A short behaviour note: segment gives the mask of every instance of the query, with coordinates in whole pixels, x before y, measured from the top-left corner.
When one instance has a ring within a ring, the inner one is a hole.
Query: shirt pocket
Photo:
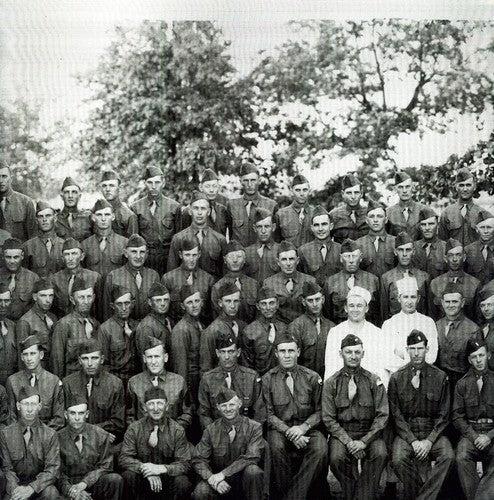
[[[126,342],[123,340],[112,340],[110,344],[110,352],[113,354],[121,353],[125,352],[126,348]]]
[[[463,218],[459,212],[457,213],[452,213],[448,218],[446,222],[447,226],[449,230],[457,230],[461,228],[463,224]]]
[[[242,228],[240,227],[244,226],[244,220],[240,219],[233,219],[232,224],[233,227],[236,228]]]

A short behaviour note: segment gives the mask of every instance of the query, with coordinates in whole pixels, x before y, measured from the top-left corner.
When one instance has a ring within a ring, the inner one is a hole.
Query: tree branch
[[[376,70],[379,78],[381,91],[383,100],[383,110],[386,111],[387,109],[386,97],[384,81],[383,75],[381,70],[381,66],[378,58],[374,40],[374,30],[375,26],[373,22],[372,30],[373,34],[373,38],[371,46],[372,46],[372,50],[374,57],[376,65]]]

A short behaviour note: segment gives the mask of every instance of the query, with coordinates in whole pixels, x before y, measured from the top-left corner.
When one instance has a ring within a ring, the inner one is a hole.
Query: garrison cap
[[[131,294],[131,298],[132,298],[132,294],[130,289],[127,288],[120,285],[113,285],[111,289],[111,293],[110,294],[112,303],[119,299],[121,297],[129,293]]]
[[[160,282],[159,281],[155,281],[152,285],[148,292],[148,298],[159,296],[169,295],[170,293],[167,287]]]
[[[84,404],[88,405],[88,402],[86,396],[79,393],[76,393],[68,392],[67,397],[66,395],[65,407],[67,410],[72,407],[78,406]]]
[[[349,175],[345,175],[342,180],[341,186],[343,191],[348,188],[356,186],[361,184],[361,183],[354,174],[350,174]]]
[[[228,348],[232,346],[237,345],[237,341],[232,331],[231,333],[225,333],[217,335],[215,341],[215,346],[217,350]]]
[[[183,302],[188,298],[200,292],[196,285],[187,285],[189,284],[185,285],[181,288],[179,293],[180,301]]]
[[[194,249],[200,247],[200,244],[198,238],[194,235],[187,235],[181,240],[180,245],[180,251],[189,251]]]
[[[395,248],[411,243],[415,242],[414,241],[410,235],[405,231],[402,231],[396,236],[395,241]]]
[[[243,162],[240,168],[239,176],[242,177],[249,174],[254,173],[259,174],[258,168],[253,163],[249,162]]]
[[[268,210],[261,207],[257,207],[254,212],[253,217],[254,224],[261,221],[266,219],[267,218],[271,218],[272,220],[273,215],[271,211]]]
[[[201,183],[215,180],[218,180],[218,175],[212,169],[208,168],[206,169],[205,169],[201,177],[200,176],[200,181]]]
[[[19,239],[15,238],[9,238],[4,241],[3,247],[3,251],[10,250],[18,250],[18,249],[22,250],[23,248],[22,242]]]
[[[235,281],[227,280],[219,287],[218,294],[218,298],[223,298],[223,297],[231,295],[240,291],[239,289],[234,282]]]
[[[342,349],[346,347],[358,345],[363,345],[363,343],[361,339],[357,336],[353,334],[348,334],[342,339],[340,347]]]
[[[143,237],[136,233],[133,233],[129,238],[127,242],[126,248],[147,246],[146,242]]]
[[[103,171],[100,183],[101,182],[112,180],[116,180],[120,182],[120,178],[117,173],[113,170],[105,170],[107,171]]]
[[[144,402],[147,403],[148,401],[160,399],[167,401],[167,397],[165,392],[162,388],[156,387],[153,386],[146,391],[144,395]]]
[[[394,180],[395,186],[402,183],[409,179],[411,179],[411,177],[407,172],[403,171],[396,171],[394,176]]]
[[[34,285],[32,293],[36,293],[40,291],[45,290],[53,289],[54,285],[50,278],[46,277],[45,278],[41,278],[36,281]]]
[[[241,243],[240,243],[236,240],[232,239],[226,246],[225,251],[225,255],[232,252],[241,251],[245,251],[245,250]]]
[[[9,283],[7,282],[0,282],[0,294],[3,294],[9,292],[12,296],[12,294],[9,288]]]
[[[277,298],[277,294],[276,293],[272,287],[264,286],[258,290],[257,297],[257,302],[267,299],[272,298]]]
[[[143,349],[142,353],[143,352],[144,353],[148,350],[153,349],[159,346],[162,346],[164,351],[166,351],[166,348],[163,342],[157,338],[153,336],[147,336],[145,339]]]
[[[314,209],[311,218],[311,223],[315,217],[327,215],[329,218],[329,214],[325,208],[320,205],[317,205]]]
[[[42,349],[41,341],[37,335],[31,335],[26,338],[19,344],[20,350],[21,352],[35,345],[37,345],[40,350]]]
[[[474,176],[471,171],[467,168],[466,167],[462,167],[457,171],[456,178],[456,182],[462,182],[469,179],[474,178]]]
[[[367,306],[370,302],[372,297],[371,298],[371,293],[365,288],[358,286],[354,286],[354,287],[350,289],[347,295],[346,300],[347,300],[352,297],[360,297],[366,302]]]
[[[208,202],[209,205],[209,201],[207,197],[203,192],[196,190],[195,189],[192,193],[190,204],[192,205],[195,202],[200,200],[204,200]]]
[[[162,176],[163,174],[162,170],[158,167],[154,166],[151,166],[146,168],[143,176],[144,180],[145,180],[158,176]]]
[[[491,284],[491,286],[486,285],[480,290],[479,295],[479,304],[484,301],[488,299],[492,296],[494,295],[494,288]]]
[[[62,247],[62,252],[67,250],[78,249],[82,251],[82,247],[80,242],[75,239],[71,237],[65,240]]]
[[[481,210],[478,215],[477,224],[478,224],[486,220],[493,218],[494,216],[492,213],[486,210]]]
[[[346,238],[342,243],[341,245],[340,254],[347,253],[351,253],[357,250],[360,250],[360,248],[357,244],[356,241],[348,238]]]
[[[299,342],[296,337],[291,334],[287,332],[285,332],[276,336],[274,344],[275,347],[279,347],[277,346],[284,343],[296,343],[297,347],[299,347]]]
[[[322,294],[322,290],[321,288],[317,283],[310,281],[306,282],[305,282],[303,286],[302,297],[306,298],[321,292]]]
[[[88,283],[82,278],[76,276],[74,280],[71,292],[72,292],[72,296],[75,292],[80,291],[86,290],[88,289],[92,289],[93,291],[93,286]]]
[[[216,404],[219,405],[227,402],[236,397],[238,397],[237,393],[232,389],[227,387],[223,387],[217,394],[215,400],[216,400]]]
[[[463,297],[464,293],[462,287],[460,287],[458,283],[450,282],[448,282],[442,292],[441,296],[444,297],[444,295],[451,294],[459,294]]]
[[[483,339],[471,338],[467,341],[466,345],[466,349],[465,349],[467,357],[481,348],[485,346],[487,350],[487,345],[485,341]]]
[[[53,210],[51,211],[55,212],[54,208],[47,202],[41,200],[37,202],[36,207],[36,215],[41,212],[48,209]]]
[[[416,329],[413,329],[407,337],[407,346],[418,344],[418,343],[423,342],[427,347],[428,341],[426,335],[422,332]]]
[[[309,183],[308,179],[304,176],[300,174],[296,174],[293,178],[291,183],[291,187],[293,187],[297,185],[308,184],[310,184]]]
[[[111,204],[105,199],[98,199],[95,203],[92,209],[93,214],[100,210],[108,208],[112,208],[111,209],[113,213],[113,208]]]
[[[40,400],[41,398],[38,389],[29,385],[26,385],[22,386],[18,394],[18,396],[17,401],[20,402],[24,400],[33,396],[38,396]]]
[[[418,221],[421,222],[432,217],[438,217],[437,213],[431,208],[429,207],[423,207],[419,212],[419,216]]]
[[[281,253],[288,252],[294,250],[297,254],[298,256],[298,251],[296,247],[292,242],[286,240],[282,240],[278,247],[277,254],[278,257]]]
[[[70,186],[76,186],[79,190],[81,189],[79,184],[71,177],[69,176],[64,179],[61,190],[63,191],[66,188]]]
[[[447,238],[449,239],[446,241],[445,250],[446,255],[450,250],[451,250],[455,248],[460,247],[463,249],[463,244],[459,241],[455,239],[451,238]]]
[[[369,199],[368,204],[366,211],[367,214],[374,210],[381,209],[385,212],[386,212],[386,209],[384,205],[380,201],[372,199]]]
[[[102,352],[102,346],[100,342],[95,338],[91,337],[91,338],[85,340],[80,344],[78,346],[78,356],[80,356],[84,354],[89,354],[95,352]]]

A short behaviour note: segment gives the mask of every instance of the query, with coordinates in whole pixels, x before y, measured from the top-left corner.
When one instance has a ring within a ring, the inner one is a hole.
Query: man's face
[[[155,198],[159,196],[164,185],[163,179],[162,176],[158,175],[147,179],[145,182],[146,188],[149,196]]]
[[[115,179],[113,180],[107,180],[100,183],[100,188],[103,195],[105,199],[109,202],[111,202],[118,199],[119,193],[119,181]]]
[[[170,295],[171,294],[167,293],[159,296],[154,296],[147,300],[152,311],[159,315],[163,315],[167,313],[169,309],[170,305]]]
[[[216,354],[218,358],[219,362],[219,366],[221,366],[223,370],[229,371],[233,370],[238,363],[238,359],[240,355],[240,349],[238,349],[236,345],[233,345],[228,347],[220,349],[216,349]]]
[[[148,415],[152,421],[157,422],[161,420],[168,410],[168,402],[164,399],[155,399],[145,402],[146,411]]]
[[[424,364],[426,355],[428,351],[428,347],[426,346],[424,340],[416,344],[407,346],[407,350],[412,366],[416,367],[420,367]]]
[[[340,356],[341,356],[343,360],[344,366],[351,369],[355,369],[359,367],[364,354],[363,346],[360,344],[357,345],[344,347],[340,352]]]
[[[258,239],[259,243],[265,243],[270,241],[273,233],[277,225],[273,223],[271,217],[267,217],[267,218],[255,223],[253,227]]]
[[[345,306],[345,310],[347,314],[350,321],[355,323],[359,323],[365,320],[365,316],[368,310],[368,305],[365,300],[361,297],[357,296],[352,296],[347,299]]]
[[[123,251],[131,267],[135,269],[140,269],[143,267],[148,255],[147,247],[145,245],[138,247],[128,247]]]
[[[115,312],[116,317],[124,321],[127,321],[133,308],[134,302],[135,302],[132,298],[131,293],[129,292],[117,298],[113,303],[113,308]]]
[[[164,351],[164,347],[159,345],[153,348],[148,349],[144,352],[143,356],[143,360],[149,372],[153,375],[158,375],[163,371],[165,364],[168,360],[168,354]]]
[[[486,321],[491,321],[494,317],[494,296],[489,297],[480,303],[480,309]]]
[[[96,226],[100,230],[106,230],[110,229],[115,218],[112,208],[108,207],[96,211],[92,216],[92,219]]]
[[[206,181],[201,183],[199,187],[201,192],[205,194],[207,198],[211,201],[215,200],[218,194],[220,188],[219,181],[217,180],[209,180],[211,181]]]
[[[21,417],[28,425],[34,422],[38,416],[38,415],[41,410],[41,404],[40,399],[38,395],[33,395],[32,397],[26,398],[21,401],[16,403],[17,410]]]
[[[51,209],[48,208],[37,213],[36,215],[39,232],[40,231],[43,233],[47,233],[53,230],[55,224],[56,218],[55,212]]]
[[[321,314],[325,298],[321,292],[302,298],[302,302],[308,313],[314,316],[318,316]]]
[[[431,240],[437,235],[438,223],[437,217],[434,216],[427,219],[420,221],[419,226],[422,235],[425,240]]]
[[[459,246],[454,248],[453,248],[448,251],[445,256],[445,260],[448,266],[451,271],[458,271],[462,269],[466,258],[463,247]]]
[[[74,306],[75,311],[84,316],[89,314],[91,308],[94,301],[95,296],[92,287],[85,290],[81,290],[74,292],[70,298],[71,301]]]
[[[258,173],[251,173],[241,177],[241,182],[243,189],[244,193],[249,196],[253,196],[257,194],[260,180]]]
[[[491,356],[491,353],[487,351],[487,347],[483,346],[468,356],[468,360],[472,367],[479,372],[482,372],[486,370],[488,366],[488,362]]]
[[[277,262],[279,266],[282,273],[286,275],[292,275],[296,270],[299,260],[296,250],[288,250],[290,251],[280,252],[277,258]]]
[[[87,376],[92,377],[96,376],[100,372],[104,359],[104,357],[100,351],[96,351],[91,353],[86,353],[79,355],[79,362],[84,372]]]
[[[44,355],[44,351],[40,349],[38,345],[34,345],[27,348],[22,351],[21,356],[22,360],[24,363],[27,370],[33,371],[39,367]]]
[[[220,308],[226,315],[230,317],[234,317],[237,315],[240,304],[240,291],[232,294],[223,296],[224,297],[219,298],[218,303]]]
[[[208,200],[199,199],[201,200],[194,201],[190,206],[190,212],[192,220],[196,225],[201,226],[206,225],[208,217],[210,213],[210,206]]]
[[[288,343],[279,343],[275,351],[275,354],[281,367],[285,369],[292,369],[297,365],[297,361],[300,354],[300,350],[295,342]]]
[[[235,420],[239,414],[242,403],[238,395],[231,399],[231,400],[217,405],[217,409],[226,420]]]
[[[413,188],[413,183],[411,179],[408,179],[397,185],[396,186],[396,191],[400,199],[400,201],[404,202],[408,202],[412,198]]]
[[[19,249],[9,249],[4,251],[4,257],[5,265],[7,269],[10,273],[16,273],[20,269],[24,255],[23,250]]]
[[[195,318],[199,317],[202,310],[203,302],[200,292],[196,292],[196,293],[188,297],[184,300],[183,305],[185,312],[191,316],[191,317]]]
[[[487,243],[491,241],[494,236],[494,218],[489,218],[477,224],[476,229],[480,237],[481,242]]]
[[[224,258],[224,260],[228,270],[232,272],[240,272],[244,265],[246,257],[245,256],[245,252],[242,250],[233,251],[228,253]]]
[[[396,248],[394,252],[398,259],[399,264],[404,267],[408,267],[411,263],[412,258],[414,253],[413,243],[407,243]]]
[[[354,209],[358,207],[362,196],[360,184],[355,186],[349,187],[343,190],[342,191],[342,196],[343,200],[349,208]]]
[[[333,227],[333,224],[331,223],[328,215],[320,215],[313,218],[311,225],[311,230],[315,237],[320,240],[325,240],[328,238]]]
[[[79,268],[81,264],[84,254],[81,249],[75,248],[71,248],[73,249],[64,250],[62,254],[65,266],[68,271],[73,270]]]
[[[306,203],[311,193],[310,187],[308,183],[300,184],[292,186],[291,191],[294,201],[300,205],[302,205]]]
[[[441,303],[446,316],[449,318],[453,318],[457,316],[461,311],[465,304],[465,301],[460,293],[447,293],[442,296]]]
[[[49,288],[51,289],[41,290],[33,294],[33,299],[35,303],[41,311],[45,312],[49,311],[53,303],[54,297],[54,288]]]
[[[402,311],[407,314],[411,314],[415,312],[418,304],[419,296],[418,291],[411,291],[406,290],[408,291],[404,291],[398,295],[398,299],[400,303]]]
[[[0,318],[4,318],[8,315],[11,303],[11,296],[10,291],[6,291],[8,292],[0,293]]]
[[[278,310],[279,304],[279,300],[275,297],[269,297],[271,298],[264,299],[257,302],[257,308],[265,319],[272,319],[275,315]]]
[[[0,168],[0,191],[1,193],[5,193],[10,190],[12,184],[12,180],[10,172],[8,168]]]
[[[376,232],[374,233],[379,233],[384,230],[385,225],[387,221],[386,213],[383,208],[377,208],[379,209],[372,210],[367,214],[366,219],[368,225],[371,231]]]
[[[362,260],[362,253],[360,249],[358,249],[352,252],[345,252],[340,255],[340,261],[342,264],[343,269],[347,272],[352,274],[356,272],[359,268]]]
[[[82,429],[89,415],[88,407],[86,403],[78,405],[72,406],[65,411],[65,417],[70,428],[76,431]]]
[[[467,202],[471,200],[476,188],[476,184],[475,179],[471,178],[457,183],[456,188],[460,201]]]
[[[183,266],[187,271],[193,271],[197,268],[198,262],[200,258],[200,251],[198,246],[190,250],[185,250],[179,251],[179,255],[182,260]]]
[[[78,204],[81,197],[81,189],[77,186],[67,186],[62,190],[61,195],[64,203],[64,207],[69,208],[76,208]]]

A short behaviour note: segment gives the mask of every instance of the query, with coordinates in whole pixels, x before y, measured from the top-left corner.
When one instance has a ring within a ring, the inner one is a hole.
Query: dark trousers
[[[59,500],[60,496],[58,489],[54,486],[53,485],[47,487],[38,494],[35,493],[35,494],[30,497],[30,499],[37,500]],[[11,496],[10,495],[6,495],[4,499],[5,500],[10,500]]]
[[[478,450],[475,446],[469,439],[462,437],[459,442],[456,453],[456,461],[459,478],[467,500],[479,499],[486,500],[494,497],[494,444],[492,444],[485,450]],[[482,461],[485,468],[483,477],[480,479],[476,470],[476,461]]]
[[[211,500],[219,498],[254,500],[262,500],[264,493],[264,472],[259,466],[251,464],[239,473],[224,480],[231,486],[231,490],[226,495],[221,495],[214,490],[205,480],[198,483],[192,495],[195,500]]]
[[[123,479],[118,473],[109,473],[101,476],[95,484],[87,490],[89,491],[94,500],[120,500],[123,492]]]
[[[433,500],[437,497],[446,478],[454,462],[455,455],[449,440],[442,435],[433,445],[429,453],[428,460],[434,460],[435,464],[425,482],[422,479],[419,472],[419,466],[420,462],[416,459],[412,446],[399,437],[396,437],[393,443],[392,460],[393,469],[404,486],[404,497],[407,499],[422,499]]]
[[[339,440],[334,438],[330,438],[329,443],[329,459],[331,470],[340,483],[343,491],[343,496],[345,500],[356,499],[373,499],[377,497],[380,478],[386,462],[387,456],[387,452],[385,443],[383,439],[377,439],[368,444],[365,450],[366,456],[361,461],[361,472],[359,476],[358,471],[358,461],[347,449],[345,445]]]
[[[306,435],[310,438],[309,442],[305,448],[299,450],[281,433],[275,430],[270,430],[267,436],[272,462],[271,474],[273,479],[274,486],[278,494],[287,500],[300,500],[306,498],[309,490],[311,486],[325,470],[327,462],[327,442],[323,435],[317,430],[310,430]],[[293,474],[293,468],[292,457],[294,454],[303,459],[295,474]]]
[[[162,485],[162,491],[156,493],[151,491],[149,482],[142,474],[126,470],[122,474],[125,483],[124,492],[124,499],[131,500],[160,500],[165,499],[178,500],[183,498],[187,498],[192,490],[192,486],[189,478],[185,475],[171,476],[165,475],[161,475]]]

